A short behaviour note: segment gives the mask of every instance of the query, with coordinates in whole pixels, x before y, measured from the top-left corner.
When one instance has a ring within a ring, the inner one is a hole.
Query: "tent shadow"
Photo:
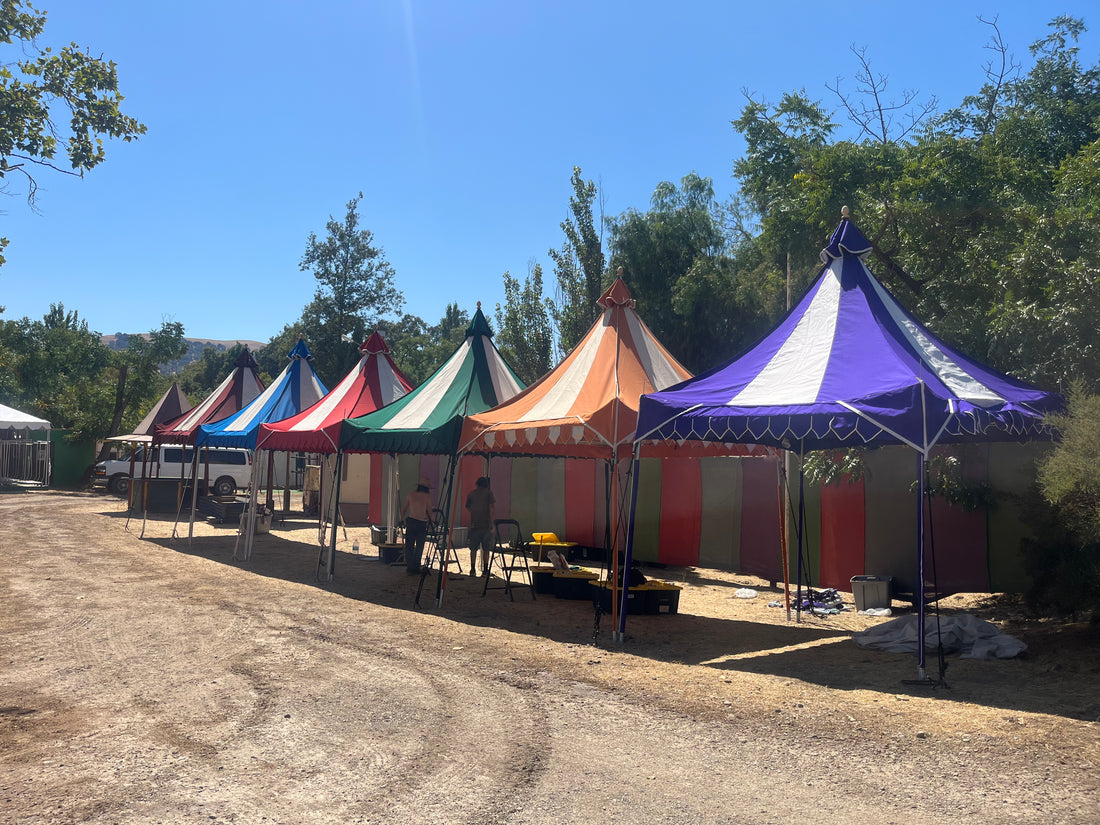
[[[271,534],[257,536],[251,559],[242,563],[232,559],[237,530],[227,529],[227,535],[146,539],[164,548],[236,567],[255,575],[313,587],[341,597],[390,609],[426,613],[456,624],[456,630],[501,629],[562,644],[589,646],[662,662],[796,680],[838,691],[872,691],[886,697],[927,697],[958,704],[962,713],[966,704],[1094,721],[1100,716],[1100,697],[1095,693],[1096,653],[1074,657],[1065,646],[1080,647],[1083,654],[1096,644],[1091,631],[1057,639],[1057,645],[1029,641],[1035,653],[1009,660],[972,660],[949,654],[945,688],[903,683],[917,676],[916,656],[862,650],[852,642],[850,632],[810,622],[774,624],[691,614],[629,615],[624,643],[613,642],[610,615],[597,615],[592,602],[517,591],[513,602],[501,589],[483,593],[483,578],[450,574],[441,607],[436,605],[436,574],[426,580],[419,607],[414,603],[420,578],[407,575],[404,566],[382,564],[368,544],[360,554],[337,549],[335,580],[318,581],[319,546],[280,537],[275,527]],[[939,670],[936,654],[928,653],[927,674],[935,678]],[[1050,689],[1050,675],[1057,674],[1057,690]]]

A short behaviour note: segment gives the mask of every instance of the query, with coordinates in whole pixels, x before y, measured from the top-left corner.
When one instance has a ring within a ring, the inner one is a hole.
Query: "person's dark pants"
[[[427,534],[427,522],[407,516],[405,524],[405,554],[407,569],[410,574],[419,573]]]

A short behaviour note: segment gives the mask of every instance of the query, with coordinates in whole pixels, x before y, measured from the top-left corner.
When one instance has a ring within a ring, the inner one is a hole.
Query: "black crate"
[[[592,599],[592,579],[578,576],[552,574],[553,590],[555,597],[565,599]]]
[[[677,588],[652,588],[645,591],[645,605],[644,612],[648,614],[677,614],[679,597],[681,591]]]
[[[646,612],[645,608],[647,597],[647,591],[643,588],[632,588],[627,590],[627,606],[626,611],[628,615],[640,615]],[[601,585],[598,589],[601,608],[605,613],[611,613],[611,587]],[[621,598],[621,589],[617,593],[617,598]]]

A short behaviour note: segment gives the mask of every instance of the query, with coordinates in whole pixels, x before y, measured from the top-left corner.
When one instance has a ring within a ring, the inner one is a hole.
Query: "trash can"
[[[892,576],[860,575],[851,578],[852,592],[857,612],[873,608],[889,608],[891,604],[891,590]]]

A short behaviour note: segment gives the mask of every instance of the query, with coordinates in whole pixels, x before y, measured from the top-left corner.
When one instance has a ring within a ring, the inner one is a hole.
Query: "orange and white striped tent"
[[[629,457],[633,447],[640,398],[643,394],[663,390],[692,376],[659,342],[634,310],[635,302],[621,276],[597,300],[604,311],[583,339],[557,367],[512,399],[485,412],[466,417],[459,443],[459,453],[527,455],[621,460]],[[754,445],[670,443],[647,443],[647,455],[756,455],[770,452]]]
[[[604,312],[582,340],[557,367],[514,398],[483,413],[466,417],[459,443],[459,453],[527,455],[621,460],[629,457],[632,452],[640,395],[674,386],[692,375],[660,344],[635,311],[635,302],[621,276],[605,291],[598,301]]]

